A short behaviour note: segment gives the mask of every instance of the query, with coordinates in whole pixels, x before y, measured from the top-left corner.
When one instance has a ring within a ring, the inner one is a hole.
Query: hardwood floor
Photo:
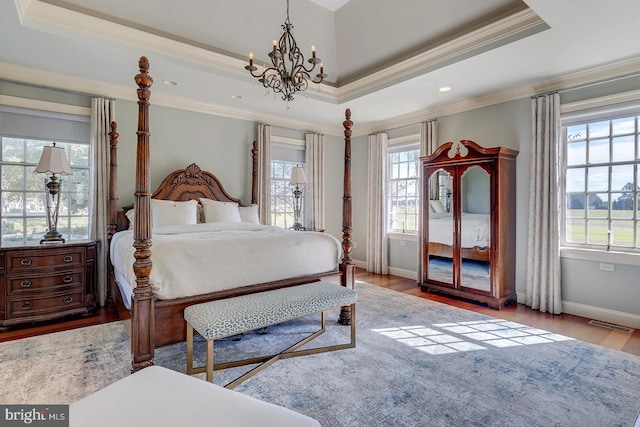
[[[502,310],[494,310],[480,305],[435,294],[422,292],[413,279],[409,279],[390,275],[385,276],[369,273],[362,269],[357,269],[356,279],[368,283],[412,295],[448,304],[453,306],[536,327],[592,343],[619,350],[640,356],[640,330],[635,330],[632,334],[589,325],[589,319],[567,314],[553,315],[532,310],[521,304],[510,306]],[[49,333],[105,323],[118,320],[118,314],[115,308],[99,308],[92,316],[71,318],[64,321],[49,322],[31,325],[22,325],[0,333],[0,342],[14,340]]]

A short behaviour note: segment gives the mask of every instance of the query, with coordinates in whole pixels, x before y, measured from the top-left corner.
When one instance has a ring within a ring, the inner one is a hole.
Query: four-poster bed
[[[184,308],[190,305],[274,289],[327,280],[352,288],[355,280],[353,263],[351,257],[352,242],[351,181],[351,129],[350,110],[346,110],[346,119],[343,123],[345,140],[342,242],[327,235],[322,237],[325,241],[329,238],[337,241],[337,256],[332,267],[320,267],[320,271],[288,276],[283,272],[283,277],[259,280],[220,290],[212,290],[201,293],[161,298],[154,294],[155,285],[151,277],[154,266],[152,262],[152,201],[174,201],[176,205],[187,201],[208,199],[208,203],[221,203],[242,207],[241,201],[228,195],[217,177],[193,164],[184,169],[177,170],[168,175],[152,195],[150,188],[150,149],[149,110],[150,88],[153,82],[148,73],[149,65],[147,58],[141,57],[139,63],[140,72],[135,78],[138,89],[138,121],[134,203],[118,213],[116,184],[117,162],[117,139],[116,124],[112,123],[110,135],[111,140],[109,194],[109,216],[108,235],[110,247],[117,231],[125,230],[131,217],[133,226],[130,232],[133,249],[133,278],[129,310],[131,322],[132,372],[153,365],[155,347],[186,340],[186,328],[183,316]],[[257,204],[257,150],[255,142],[252,152],[252,204]],[[118,275],[110,259],[109,274],[111,296],[119,295],[116,277],[122,282],[122,275]],[[339,322],[346,325],[350,324],[350,307],[342,307]],[[290,236],[292,232],[298,239],[304,235],[324,235],[320,233],[281,230]],[[238,258],[237,268],[252,269],[252,261]],[[161,235],[153,235],[159,250],[162,243]],[[214,279],[218,277],[214,266],[210,273]],[[250,227],[257,230],[261,227],[255,224]]]

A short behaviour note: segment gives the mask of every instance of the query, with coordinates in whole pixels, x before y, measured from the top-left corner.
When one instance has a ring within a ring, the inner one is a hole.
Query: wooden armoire
[[[484,148],[472,141],[463,140],[458,143],[448,142],[439,147],[430,155],[421,158],[423,173],[423,209],[422,230],[424,237],[422,256],[421,290],[441,293],[485,304],[499,310],[509,303],[516,302],[515,284],[516,218],[516,161],[517,151],[502,147]]]

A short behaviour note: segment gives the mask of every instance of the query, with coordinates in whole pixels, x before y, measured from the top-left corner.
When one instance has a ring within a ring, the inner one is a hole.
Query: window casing
[[[55,142],[57,147],[63,147],[73,173],[69,176],[60,175],[61,188],[59,214],[57,227],[67,242],[88,239],[90,235],[90,183],[91,175],[90,168],[91,150],[89,140],[89,123],[88,118],[69,120],[58,117],[43,117],[41,113],[32,115],[22,114],[23,124],[19,126],[9,121],[16,118],[16,112],[0,111],[3,125],[0,132],[0,215],[2,222],[1,237],[3,243],[19,243],[39,242],[47,230],[45,186],[49,175],[39,174],[34,172],[44,147]],[[55,129],[52,134],[59,136],[64,134],[69,127],[82,130],[68,133],[74,137],[82,133],[85,140],[74,140],[56,137],[46,138],[47,129]],[[30,135],[29,128],[37,129]]]
[[[389,147],[387,155],[387,232],[417,233],[418,226],[420,201],[419,192],[419,180],[420,156],[419,143],[415,143]]]
[[[631,111],[627,108],[620,111],[610,111],[600,114],[595,113],[563,118],[562,125],[563,151],[561,177],[561,195],[562,205],[561,237],[563,246],[622,252],[640,253],[640,174],[639,170],[640,158],[639,132],[640,108]]]

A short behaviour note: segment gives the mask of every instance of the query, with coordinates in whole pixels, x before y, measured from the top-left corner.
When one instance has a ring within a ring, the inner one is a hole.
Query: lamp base
[[[55,231],[49,231],[42,237],[44,238],[40,240],[40,244],[62,243],[65,243],[65,240],[59,232]]]
[[[297,222],[290,228],[290,229],[298,231],[304,231],[307,229],[301,224]]]

